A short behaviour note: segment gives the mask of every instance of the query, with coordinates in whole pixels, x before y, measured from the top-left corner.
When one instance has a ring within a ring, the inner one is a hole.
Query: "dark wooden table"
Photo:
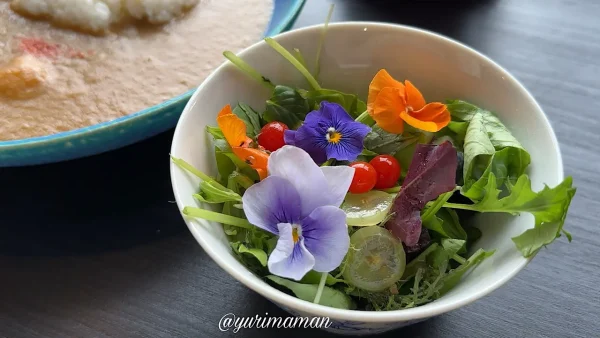
[[[168,155],[172,132],[126,148],[94,157],[63,163],[28,168],[0,169],[0,337],[215,337],[227,335],[217,328],[218,321],[226,312],[248,317],[260,314],[285,315],[282,311],[232,278],[213,263],[188,232],[173,201],[168,168]],[[501,289],[471,305],[431,320],[384,335],[390,337],[600,337],[600,150],[600,19],[600,2],[589,0],[525,0],[365,1],[337,0],[333,21],[354,20],[387,21],[417,26],[447,35],[471,46],[493,58],[520,79],[539,101],[552,122],[560,142],[567,175],[573,175],[579,190],[572,204],[566,226],[575,240],[570,245],[563,239],[542,251],[528,267]],[[331,1],[309,0],[295,27],[321,23]],[[239,331],[238,337],[279,337],[329,336],[324,332],[258,330]]]

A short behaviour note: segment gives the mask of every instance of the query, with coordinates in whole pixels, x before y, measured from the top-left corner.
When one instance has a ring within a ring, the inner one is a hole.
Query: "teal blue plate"
[[[194,91],[190,91],[153,107],[113,120],[83,128],[46,136],[10,141],[0,141],[0,167],[23,166],[57,162],[94,155],[116,149],[154,136],[175,126],[181,113]],[[303,6],[305,0],[275,0],[273,14],[265,32],[265,36],[272,36],[280,33],[290,28]]]

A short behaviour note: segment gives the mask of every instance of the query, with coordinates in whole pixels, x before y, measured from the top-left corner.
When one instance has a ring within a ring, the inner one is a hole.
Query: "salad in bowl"
[[[515,216],[524,213],[532,215],[530,228],[510,239],[523,257],[531,257],[558,237],[565,236],[570,242],[571,236],[563,227],[570,203],[575,193],[571,176],[554,186],[535,190],[527,173],[531,155],[495,113],[453,96],[442,102],[428,101],[418,88],[420,84],[381,68],[372,77],[366,93],[352,93],[321,87],[318,68],[311,73],[300,50],[288,50],[270,37],[264,41],[293,65],[306,81],[307,87],[294,87],[276,83],[231,52],[223,53],[239,70],[265,87],[271,97],[259,106],[238,102],[227,104],[218,112],[216,120],[204,130],[211,139],[211,151],[218,174],[212,176],[197,169],[182,158],[172,156],[172,162],[201,180],[194,197],[202,207],[189,205],[182,210],[185,216],[221,223],[233,254],[247,269],[268,283],[302,300],[339,309],[373,311],[401,310],[425,305],[449,293],[466,274],[494,254],[494,249],[482,250],[476,245],[484,230],[473,225],[472,216],[483,213],[501,213]]]

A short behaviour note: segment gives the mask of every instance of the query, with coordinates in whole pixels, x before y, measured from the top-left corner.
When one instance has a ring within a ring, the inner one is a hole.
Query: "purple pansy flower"
[[[307,114],[303,125],[297,130],[286,130],[284,134],[284,139],[286,144],[297,146],[307,151],[316,163],[320,164],[331,158],[342,161],[354,161],[363,150],[363,141],[366,135],[370,132],[371,128],[364,124],[356,121],[347,113],[340,104],[322,101],[319,110],[313,111]]]
[[[279,276],[299,280],[309,271],[328,272],[339,266],[349,247],[349,237],[346,222],[346,213],[339,208],[346,194],[354,174],[354,168],[346,166],[336,166],[320,167],[316,165],[307,152],[299,148],[287,145],[270,154],[268,165],[269,176],[251,187],[243,194],[243,209],[248,220],[254,225],[278,236],[278,241],[268,260],[269,272]]]

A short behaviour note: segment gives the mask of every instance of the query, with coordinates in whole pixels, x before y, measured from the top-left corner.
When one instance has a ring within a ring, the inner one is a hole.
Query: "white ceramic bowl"
[[[553,187],[563,180],[563,169],[558,143],[548,120],[530,93],[508,72],[485,56],[453,40],[425,31],[405,26],[363,22],[331,23],[322,52],[320,78],[324,87],[357,94],[365,100],[369,82],[380,68],[385,68],[399,80],[409,79],[419,87],[428,101],[456,98],[464,99],[495,112],[530,153],[532,161],[529,172],[534,189],[541,189],[544,182]],[[330,329],[342,333],[362,334],[387,331],[453,310],[477,300],[502,285],[518,273],[530,260],[522,257],[510,239],[533,225],[533,217],[527,213],[517,217],[495,214],[485,214],[476,219],[484,235],[475,246],[487,249],[497,249],[496,253],[468,275],[449,293],[430,304],[400,311],[370,312],[335,309],[300,300],[275,289],[251,273],[233,257],[221,226],[207,221],[186,219],[190,231],[206,252],[233,277],[294,315],[328,316],[333,323]],[[187,105],[177,125],[172,146],[172,155],[183,159],[205,172],[216,174],[213,152],[203,128],[207,125],[216,125],[215,116],[225,104],[248,103],[257,110],[263,110],[269,91],[249,78],[229,63],[225,61],[197,90]],[[275,83],[309,88],[300,74],[284,59],[261,40],[243,51],[238,55]],[[322,26],[313,26],[278,35],[275,39],[288,49],[299,48],[309,64],[313,63]],[[171,163],[172,186],[179,208],[199,204],[191,195],[197,191],[198,181]]]

